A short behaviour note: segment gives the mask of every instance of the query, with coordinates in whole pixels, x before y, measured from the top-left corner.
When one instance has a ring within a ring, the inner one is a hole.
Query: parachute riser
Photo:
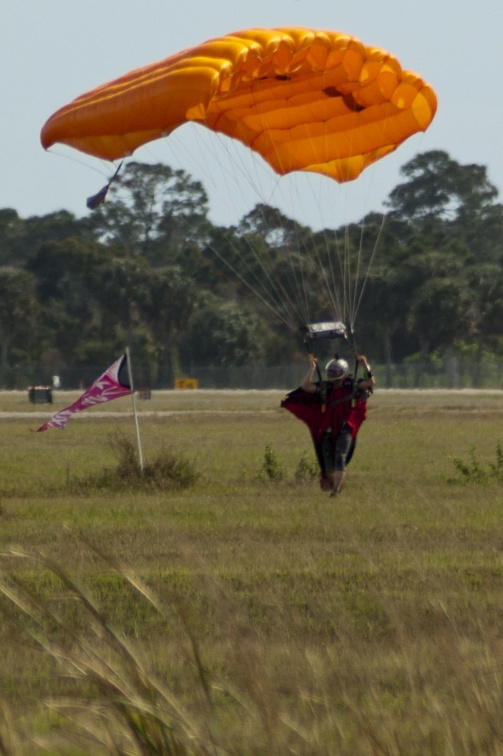
[[[350,324],[346,327],[347,329],[347,341],[353,354],[355,359],[353,377],[356,382],[359,365],[358,356],[354,332]]]

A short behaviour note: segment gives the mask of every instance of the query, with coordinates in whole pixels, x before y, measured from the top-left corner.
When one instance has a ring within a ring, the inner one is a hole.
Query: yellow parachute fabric
[[[258,153],[280,174],[301,170],[322,173],[342,182],[357,178],[365,168],[394,150],[408,137],[428,127],[436,111],[436,93],[417,74],[403,70],[395,56],[379,48],[366,46],[355,37],[332,31],[318,31],[302,28],[250,29],[211,40],[154,64],[130,72],[81,96],[55,113],[42,128],[41,140],[45,149],[60,142],[97,157],[112,160],[129,155],[142,144],[168,135],[183,123],[195,122],[240,141]]]

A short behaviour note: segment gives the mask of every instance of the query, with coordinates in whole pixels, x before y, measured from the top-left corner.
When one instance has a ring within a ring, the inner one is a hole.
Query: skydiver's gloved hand
[[[356,360],[363,370],[363,382],[370,388],[375,384],[375,380],[372,373],[371,368],[365,356],[363,355],[357,355]]]

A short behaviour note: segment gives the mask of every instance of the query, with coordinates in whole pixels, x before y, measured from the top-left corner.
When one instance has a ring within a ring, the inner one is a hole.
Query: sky
[[[394,153],[365,171],[359,180],[341,186],[323,177],[293,175],[279,179],[255,156],[251,162],[244,149],[190,124],[136,152],[134,160],[160,162],[185,170],[204,185],[210,198],[210,220],[221,225],[233,225],[259,201],[266,201],[312,227],[327,225],[328,217],[337,224],[360,219],[366,212],[380,211],[391,190],[402,181],[399,168],[419,153],[440,148],[459,163],[485,165],[489,179],[503,198],[503,150],[501,146],[503,103],[500,73],[503,67],[503,1],[499,0],[365,0],[359,3],[326,0],[157,0],[17,0],[0,6],[0,26],[2,30],[0,94],[2,106],[0,121],[1,153],[0,208],[14,208],[22,219],[67,210],[79,218],[87,215],[86,198],[99,190],[114,171],[111,165],[57,145],[46,153],[40,145],[40,129],[52,113],[87,90],[130,71],[217,36],[250,27],[302,26],[340,31],[359,37],[365,44],[384,48],[398,57],[404,69],[415,71],[436,90],[439,105],[436,117],[426,133],[412,137]]]

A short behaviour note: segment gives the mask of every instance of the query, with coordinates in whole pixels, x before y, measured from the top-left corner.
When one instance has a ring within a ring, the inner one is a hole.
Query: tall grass
[[[307,430],[268,398],[248,413],[241,397],[235,411],[222,414],[157,416],[141,418],[146,460],[156,459],[164,448],[189,461],[196,476],[190,486],[75,486],[75,481],[94,480],[118,463],[110,441],[111,431],[130,432],[127,418],[94,418],[69,426],[65,433],[29,434],[25,420],[7,420],[0,432],[2,580],[1,683],[0,750],[13,753],[348,754],[503,754],[502,689],[503,646],[501,641],[503,570],[501,551],[502,488],[496,477],[468,487],[451,460],[466,458],[474,447],[481,465],[493,463],[503,412],[502,398],[375,394],[341,498],[331,499],[319,491]]]

